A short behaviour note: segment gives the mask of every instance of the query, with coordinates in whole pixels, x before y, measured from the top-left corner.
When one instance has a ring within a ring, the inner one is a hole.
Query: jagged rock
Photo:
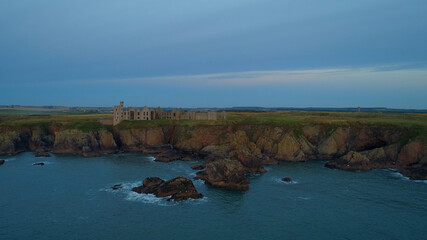
[[[5,160],[0,160],[0,165],[3,165],[5,162]]]
[[[419,141],[413,141],[403,146],[398,156],[398,162],[402,165],[410,165],[414,164],[418,162],[423,158],[427,157],[427,143]]]
[[[275,158],[278,159],[290,161],[305,161],[314,158],[314,152],[315,147],[308,141],[306,140],[304,136],[298,136],[300,137],[294,136],[296,135],[292,133],[288,133],[284,135],[284,136],[278,144],[278,149]]]
[[[138,193],[149,193],[154,194],[158,197],[165,197],[170,196],[169,200],[181,201],[190,198],[196,199],[204,197],[202,194],[198,193],[191,180],[181,176],[167,181],[165,181],[157,177],[152,177],[144,179],[142,186],[136,187],[131,190]]]
[[[322,141],[320,143],[317,149],[321,158],[335,158],[341,156],[346,153],[348,148],[347,145],[346,140],[348,139],[350,130],[347,128],[338,127],[338,128],[334,130],[330,136]]]
[[[181,160],[184,161],[191,161],[192,159],[193,158],[186,156],[188,157],[182,157]]]
[[[424,156],[418,163],[407,166],[405,166],[401,167],[397,170],[401,173],[406,176],[409,176],[411,179],[416,180],[427,180],[427,156]]]
[[[358,152],[350,151],[349,153],[337,160],[334,160],[329,162],[324,165],[327,167],[332,168],[336,168],[346,170],[370,170],[371,168],[369,165],[369,159],[365,156]]]
[[[286,182],[290,182],[293,180],[289,177],[285,177],[281,179],[283,180],[282,181]]]
[[[206,168],[206,164],[201,164],[199,165],[195,165],[191,167],[193,170],[201,170],[205,168]]]
[[[46,164],[42,162],[37,162],[39,163],[33,163],[33,165],[38,166],[43,166]]]
[[[278,165],[279,163],[280,162],[267,156],[264,156],[261,160],[263,165]]]
[[[39,151],[35,153],[35,157],[50,157],[50,154],[47,152],[43,152]]]
[[[206,169],[203,171],[197,173],[196,179],[200,179],[213,186],[218,187],[237,190],[249,190],[249,180],[245,176],[246,173],[248,173],[248,169],[243,166],[238,160],[223,159],[221,160],[214,161],[206,164]]]
[[[122,184],[116,184],[112,186],[111,189],[113,190],[117,190],[122,188]]]
[[[183,156],[173,150],[166,150],[159,153],[160,154],[155,155],[155,161],[162,162],[169,162],[177,160],[181,160]]]

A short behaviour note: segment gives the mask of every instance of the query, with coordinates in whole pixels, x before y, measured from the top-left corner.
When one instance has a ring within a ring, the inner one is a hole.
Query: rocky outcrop
[[[111,189],[113,190],[117,190],[122,188],[123,187],[122,184],[116,184],[112,186]]]
[[[35,157],[50,157],[50,154],[47,152],[43,152],[39,151],[35,153]]]
[[[289,177],[285,177],[281,179],[283,180],[281,181],[286,182],[290,182],[293,180]]]
[[[278,144],[277,154],[276,154],[275,158],[280,160],[295,161],[304,161],[315,158],[315,147],[303,136],[298,137],[291,133],[286,133]]]
[[[223,159],[215,161],[206,163],[206,169],[203,171],[197,173],[195,179],[199,179],[203,180],[207,183],[215,187],[219,187],[228,189],[241,190],[245,190],[249,189],[249,180],[245,176],[246,173],[248,173],[248,169],[241,164],[238,160]]]
[[[117,151],[117,146],[113,138],[113,135],[105,130],[101,130],[97,132],[84,132],[74,129],[66,130],[60,131],[56,133],[53,148],[53,153],[76,153],[85,156],[89,157],[93,156],[97,156],[102,153],[113,153]]]
[[[33,163],[34,166],[43,166],[46,164],[42,162],[37,162],[39,163]]]
[[[5,160],[0,159],[0,165],[3,165],[5,162]]]
[[[195,165],[191,167],[193,170],[201,170],[206,168],[206,164],[201,164],[199,165]]]
[[[232,168],[227,170],[224,176],[243,176],[248,173],[265,173],[264,164],[276,164],[280,161],[305,161],[313,159],[332,159],[327,165],[328,167],[352,170],[368,170],[374,168],[394,168],[406,175],[415,174],[419,177],[424,171],[416,172],[424,166],[421,161],[427,154],[425,141],[411,140],[404,144],[407,139],[408,130],[400,127],[356,124],[346,125],[320,124],[286,127],[263,125],[248,125],[188,126],[171,124],[161,127],[143,127],[132,129],[108,128],[90,131],[84,131],[54,124],[45,126],[36,126],[17,128],[0,127],[0,154],[15,154],[22,151],[29,151],[63,153],[76,153],[87,157],[96,156],[102,153],[112,153],[122,151],[140,151],[151,154],[156,157],[156,161],[190,160],[195,157],[205,159],[207,167],[211,163],[219,161],[218,165],[228,160],[232,161]],[[208,180],[219,185],[228,182],[209,175]],[[237,170],[236,174],[231,173],[232,169]]]
[[[198,193],[191,180],[184,177],[179,177],[169,180],[165,182],[165,181],[157,177],[150,177],[143,180],[143,185],[138,187],[133,188],[132,191],[139,193],[153,194],[158,197],[166,197],[171,196],[168,200],[182,201],[190,198],[195,199],[202,198],[203,196],[202,194]]]

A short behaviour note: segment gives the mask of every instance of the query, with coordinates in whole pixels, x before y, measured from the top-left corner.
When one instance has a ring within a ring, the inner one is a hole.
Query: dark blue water
[[[204,199],[176,203],[146,195],[131,192],[131,188],[140,184],[145,177],[156,176],[166,179],[181,176],[194,177],[196,172],[189,167],[199,161],[163,163],[154,162],[152,157],[136,153],[107,155],[96,158],[87,158],[71,155],[56,155],[49,158],[35,158],[33,153],[24,153],[16,156],[3,156],[7,161],[0,169],[0,239],[424,239],[427,234],[427,183],[408,180],[390,170],[377,170],[366,172],[351,172],[324,168],[322,161],[299,163],[284,163],[278,166],[267,167],[267,173],[251,177],[250,190],[245,192],[228,191],[207,186],[201,181],[194,181],[196,188],[204,195]],[[294,179],[293,183],[284,183],[279,180],[286,175]],[[110,189],[111,185],[123,183],[124,188],[116,191]],[[33,162],[46,161],[46,166],[32,166]]]

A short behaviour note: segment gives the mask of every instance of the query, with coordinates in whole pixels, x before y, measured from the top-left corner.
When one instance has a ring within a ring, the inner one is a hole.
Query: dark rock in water
[[[151,193],[158,197],[165,197],[170,196],[168,200],[173,200],[178,201],[185,200],[189,198],[197,199],[203,197],[203,194],[198,193],[191,180],[184,177],[179,177],[169,180],[165,182],[165,181],[157,177],[152,177],[144,179],[142,186],[136,187],[131,190],[138,193]]]
[[[33,165],[38,166],[43,166],[46,164],[42,162],[38,162],[40,163],[33,163]]]
[[[155,161],[162,162],[169,162],[177,160],[181,160],[182,158],[182,156],[173,150],[166,150],[161,152],[155,156]]]
[[[111,187],[112,190],[117,190],[122,188],[122,184],[117,184]]]
[[[193,170],[201,170],[205,168],[206,168],[206,164],[201,164],[199,165],[195,165],[191,167]]]
[[[35,157],[50,157],[50,154],[48,152],[44,152],[38,151],[37,153],[36,151]]]
[[[281,179],[283,180],[282,181],[286,182],[290,182],[293,180],[289,177],[285,177]]]
[[[0,165],[3,165],[5,162],[5,160],[0,160]]]
[[[200,179],[213,186],[235,190],[249,190],[249,180],[245,176],[249,171],[240,161],[227,159],[224,159],[215,161],[206,164],[206,169],[203,171],[197,173],[196,179]]]
[[[279,161],[276,160],[268,157],[269,156],[263,156],[263,158],[261,160],[263,165],[279,165]]]
[[[399,172],[406,176],[409,176],[410,179],[417,180],[427,180],[427,156],[424,156],[419,163],[418,161],[418,163],[407,166],[402,167],[398,169]]]
[[[149,177],[143,180],[143,185],[138,187],[135,187],[131,190],[138,193],[145,193],[147,194],[156,192],[160,184],[164,183],[165,181],[157,177]]]

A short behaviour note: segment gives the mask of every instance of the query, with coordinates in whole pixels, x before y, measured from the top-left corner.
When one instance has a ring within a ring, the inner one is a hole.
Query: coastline
[[[43,126],[37,125],[14,127],[1,127],[0,154],[14,154],[25,151],[50,152],[57,154],[71,153],[89,157],[122,152],[139,152],[151,154],[159,161],[166,162],[178,160],[186,161],[194,157],[205,159],[205,163],[196,177],[215,187],[245,190],[249,189],[249,180],[245,175],[249,173],[265,173],[264,165],[277,164],[283,161],[306,161],[318,159],[330,159],[324,166],[346,170],[369,170],[377,168],[393,168],[405,176],[415,180],[427,180],[427,143],[421,139],[414,138],[412,130],[389,125],[353,124],[338,125],[332,124],[303,124],[288,126],[273,126],[266,124],[230,124],[190,125],[166,124],[162,126],[124,127],[104,127],[97,129],[81,129],[52,123]]]

